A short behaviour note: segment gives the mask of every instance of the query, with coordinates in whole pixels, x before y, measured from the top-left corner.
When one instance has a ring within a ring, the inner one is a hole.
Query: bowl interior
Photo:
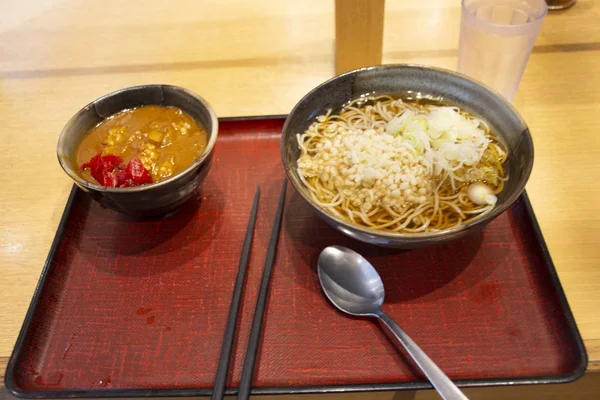
[[[494,210],[482,218],[476,218],[465,224],[463,228],[487,222],[501,213],[516,200],[523,190],[533,165],[533,146],[528,128],[514,107],[497,94],[481,84],[459,74],[438,68],[410,65],[387,65],[356,70],[331,79],[307,94],[296,106],[289,115],[283,128],[281,148],[284,165],[287,173],[294,186],[307,201],[311,202],[307,190],[300,181],[297,170],[297,162],[300,152],[296,139],[296,134],[304,132],[317,116],[325,114],[329,108],[336,112],[346,103],[363,95],[387,94],[399,97],[431,96],[451,105],[455,105],[484,120],[489,124],[493,132],[505,143],[509,154],[507,164],[509,179],[499,196],[497,205]],[[391,233],[379,231],[348,223],[338,218],[326,214],[343,226],[385,236],[399,237],[408,237],[439,236],[445,233]],[[324,211],[315,206],[321,214]]]
[[[206,101],[192,92],[179,87],[167,85],[145,85],[120,90],[109,94],[96,100],[89,104],[72,117],[63,130],[59,139],[57,149],[59,161],[67,173],[79,184],[99,190],[137,190],[150,187],[175,179],[202,161],[212,149],[216,141],[218,123],[214,113]],[[180,108],[189,115],[199,124],[206,129],[208,137],[208,143],[202,155],[189,167],[166,180],[154,184],[124,189],[106,188],[86,181],[77,174],[79,166],[75,165],[75,159],[74,155],[81,141],[89,130],[108,117],[122,110],[145,105],[174,106]]]

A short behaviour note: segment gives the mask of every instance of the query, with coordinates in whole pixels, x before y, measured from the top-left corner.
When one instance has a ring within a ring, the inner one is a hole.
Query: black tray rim
[[[212,395],[212,388],[144,389],[109,389],[29,391],[18,388],[14,381],[15,370],[32,318],[39,303],[49,270],[63,235],[77,193],[80,189],[74,184],[70,193],[38,282],[14,348],[8,363],[5,375],[5,385],[9,393],[19,398],[37,398],[41,399],[58,398],[111,398],[134,397],[169,397],[208,396]],[[587,369],[588,355],[578,328],[539,225],[526,191],[524,191],[517,201],[522,201],[527,215],[531,223],[545,263],[557,293],[558,300],[568,325],[580,359],[579,364],[573,372],[566,374],[553,376],[475,379],[453,381],[460,387],[479,387],[545,384],[559,384],[572,382],[582,377]],[[250,395],[317,394],[434,389],[428,381],[371,384],[290,386],[253,387]],[[224,122],[240,122],[269,119],[286,119],[287,115],[259,115],[218,118]],[[231,387],[225,390],[225,395],[237,395],[237,388]]]

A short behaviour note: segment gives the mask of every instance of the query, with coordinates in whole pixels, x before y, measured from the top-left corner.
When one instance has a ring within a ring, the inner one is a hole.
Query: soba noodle
[[[506,180],[503,167],[507,154],[502,143],[494,136],[486,123],[455,107],[405,101],[388,96],[355,99],[344,107],[339,114],[328,113],[317,118],[304,133],[296,135],[301,152],[298,162],[298,172],[314,202],[328,212],[348,222],[375,229],[391,232],[433,232],[459,227],[467,221],[490,212],[496,204],[496,194],[500,193]]]

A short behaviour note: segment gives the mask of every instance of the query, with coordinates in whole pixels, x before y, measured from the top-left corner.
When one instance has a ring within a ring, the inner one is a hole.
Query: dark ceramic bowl
[[[400,248],[416,248],[453,240],[483,227],[503,212],[520,196],[531,173],[533,162],[533,145],[530,133],[525,123],[514,107],[496,92],[461,74],[437,68],[414,65],[386,65],[355,70],[336,77],[320,85],[301,99],[288,116],[282,131],[281,152],[286,172],[294,187],[322,219],[335,228],[353,238],[376,245]],[[388,94],[401,97],[414,97],[419,94],[439,98],[444,102],[457,106],[488,122],[493,131],[502,139],[509,152],[507,164],[509,179],[499,196],[497,205],[491,212],[480,218],[476,218],[460,227],[433,233],[387,233],[347,222],[328,213],[313,203],[306,188],[298,178],[297,161],[300,153],[295,134],[304,132],[317,116],[325,114],[329,108],[338,111],[346,103],[365,94]]]
[[[89,193],[96,200],[106,207],[136,217],[148,217],[165,215],[175,210],[190,198],[198,188],[209,170],[218,131],[218,120],[210,105],[198,95],[188,90],[178,87],[166,85],[144,85],[119,90],[97,99],[83,108],[68,121],[59,138],[57,146],[58,159],[62,167],[80,188]],[[79,175],[74,156],[78,145],[89,130],[109,116],[122,110],[143,105],[157,105],[178,107],[188,114],[201,126],[206,129],[208,136],[207,146],[202,155],[195,160],[189,167],[177,174],[161,182],[129,188],[110,188],[88,182]]]

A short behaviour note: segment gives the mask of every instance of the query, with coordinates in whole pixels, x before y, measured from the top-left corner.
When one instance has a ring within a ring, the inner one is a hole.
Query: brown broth
[[[139,158],[144,166],[151,174],[154,182],[159,182],[182,171],[194,162],[203,152],[207,146],[208,136],[205,129],[201,127],[188,115],[178,108],[149,105],[121,111],[109,117],[91,129],[78,146],[75,157],[78,167],[87,162],[100,151],[102,155],[113,154],[122,158],[125,165],[134,157]],[[80,171],[81,176],[89,182],[97,183],[88,170]]]

